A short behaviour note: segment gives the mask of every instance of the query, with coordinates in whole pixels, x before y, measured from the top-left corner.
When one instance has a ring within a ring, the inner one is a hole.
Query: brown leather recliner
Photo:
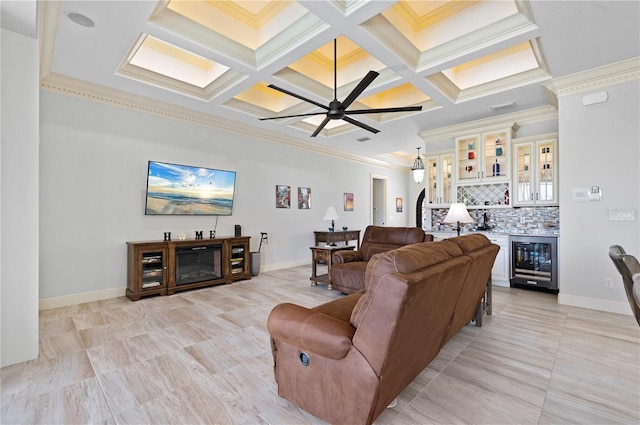
[[[330,275],[332,285],[332,289],[348,294],[357,292],[364,288],[365,272],[368,262],[375,254],[392,250],[409,244],[433,241],[433,235],[426,235],[422,229],[414,227],[398,227],[368,226],[365,230],[359,251],[338,251],[333,253]]]
[[[460,328],[457,318],[473,317],[478,289],[484,287],[499,248],[481,234],[463,236],[460,240],[412,244],[374,256],[368,263],[364,291],[345,296],[311,309],[289,303],[279,304],[270,313],[267,325],[271,337],[275,376],[280,396],[321,419],[334,424],[371,424],[384,410],[422,371],[437,355],[448,338]],[[483,263],[482,268],[474,264],[478,262]]]

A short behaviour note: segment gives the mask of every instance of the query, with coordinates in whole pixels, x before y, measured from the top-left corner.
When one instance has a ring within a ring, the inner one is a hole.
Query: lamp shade
[[[339,220],[335,207],[331,206],[327,208],[324,218],[323,216],[323,221],[328,221]]]
[[[448,223],[469,223],[474,222],[473,218],[469,214],[464,204],[462,203],[455,203],[450,205],[450,208],[443,222]]]

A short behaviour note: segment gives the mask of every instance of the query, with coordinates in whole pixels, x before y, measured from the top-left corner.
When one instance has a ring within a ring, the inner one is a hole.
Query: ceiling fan
[[[346,110],[357,98],[373,81],[380,73],[371,70],[368,73],[342,102],[337,100],[337,39],[334,39],[334,99],[326,106],[308,98],[271,84],[268,87],[297,98],[317,106],[325,110],[325,111],[310,113],[264,118],[260,118],[260,120],[270,120],[295,117],[310,116],[325,114],[325,118],[312,134],[311,137],[316,137],[329,121],[341,119],[347,122],[374,133],[379,133],[377,129],[351,118],[349,115],[380,113],[421,111],[423,106],[366,109]]]

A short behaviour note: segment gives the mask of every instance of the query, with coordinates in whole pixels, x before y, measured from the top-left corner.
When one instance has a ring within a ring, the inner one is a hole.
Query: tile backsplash
[[[465,224],[460,225],[464,231],[476,230],[477,226],[483,222],[483,216],[485,212],[487,216],[487,224],[491,231],[502,233],[515,234],[527,234],[548,235],[559,236],[559,207],[522,207],[520,208],[500,208],[478,209],[470,209],[469,214],[475,219],[475,223]],[[446,232],[451,231],[455,228],[455,224],[442,223],[448,211],[448,208],[431,209],[431,231],[441,231]],[[428,222],[429,218],[427,209],[427,216],[423,222]]]

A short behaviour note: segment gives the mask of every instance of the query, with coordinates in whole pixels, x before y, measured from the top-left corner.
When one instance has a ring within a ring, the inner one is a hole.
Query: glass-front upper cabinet
[[[496,182],[509,181],[510,167],[510,161],[509,157],[512,134],[512,129],[495,131],[455,138],[455,146],[457,178],[457,183]]]
[[[531,138],[514,140],[514,179],[513,183],[514,189],[512,196],[514,205],[518,206],[533,205],[558,205],[557,184],[558,179],[557,160],[557,138],[553,138],[536,136]]]
[[[448,206],[454,197],[453,186],[453,177],[454,169],[453,165],[454,157],[453,153],[437,155],[427,157],[426,165],[428,180],[427,182],[428,202],[430,206]]]

